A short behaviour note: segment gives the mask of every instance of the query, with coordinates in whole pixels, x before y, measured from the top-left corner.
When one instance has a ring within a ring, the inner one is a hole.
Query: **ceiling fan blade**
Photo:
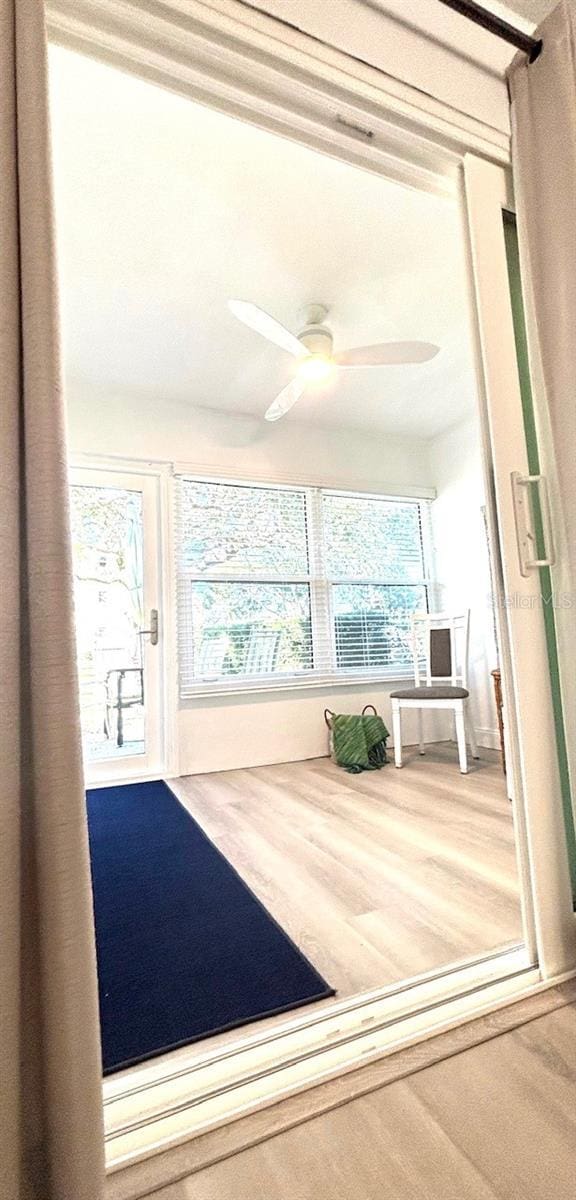
[[[229,299],[228,305],[232,313],[241,321],[267,339],[295,356],[301,356],[307,353],[306,349],[294,334],[289,331],[277,320],[253,303],[236,299]]]
[[[346,368],[351,367],[374,367],[379,366],[422,363],[431,359],[439,352],[439,347],[430,343],[414,341],[392,342],[356,347],[335,355],[334,360],[337,366]]]
[[[296,377],[280,392],[265,413],[265,419],[269,421],[276,421],[289,411],[300,398],[305,391],[306,383]]]

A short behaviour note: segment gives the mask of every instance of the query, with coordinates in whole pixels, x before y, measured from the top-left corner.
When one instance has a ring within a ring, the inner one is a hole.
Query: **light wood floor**
[[[186,777],[170,783],[189,811],[341,997],[382,986],[522,939],[511,809],[496,752],[484,750],[467,777],[460,775],[452,743],[431,746],[423,759],[408,749],[405,767],[399,771],[389,764],[380,772],[349,775],[325,759]]]
[[[155,1193],[154,1200],[573,1200],[576,1190],[576,1005],[568,1005],[510,1032],[302,1124]]]

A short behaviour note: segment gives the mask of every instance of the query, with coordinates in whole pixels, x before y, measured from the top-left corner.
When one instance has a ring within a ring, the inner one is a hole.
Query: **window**
[[[180,684],[183,697],[204,691],[336,681],[405,673],[411,664],[410,629],[412,613],[428,608],[422,528],[426,501],[395,499],[316,489],[206,481],[181,477],[179,483],[177,532]]]
[[[410,634],[412,613],[427,609],[427,591],[424,579],[424,570],[420,504],[379,498],[322,493],[322,526],[326,575],[330,583],[336,671],[361,670],[368,672],[384,668],[406,667],[412,657]]]

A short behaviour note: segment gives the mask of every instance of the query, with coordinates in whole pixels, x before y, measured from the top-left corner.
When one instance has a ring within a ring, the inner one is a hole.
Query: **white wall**
[[[490,579],[481,508],[484,501],[479,441],[475,419],[468,419],[429,442],[390,435],[369,436],[356,430],[328,430],[299,423],[293,418],[272,426],[251,418],[197,408],[174,399],[94,390],[69,380],[69,433],[72,453],[183,463],[215,475],[237,471],[239,476],[350,487],[359,490],[437,489],[438,495],[432,506],[437,578],[441,586],[440,604],[447,609],[471,608],[471,693],[474,718],[482,745],[497,746],[497,733],[489,672],[496,664],[489,599]],[[374,701],[391,729],[390,692],[400,685],[397,680],[383,684],[322,688],[196,699],[180,703],[178,714],[179,773],[186,774],[316,757],[327,753],[328,737],[323,717],[324,707],[359,713],[364,704]],[[451,725],[438,714],[429,715],[425,740],[452,736]],[[418,740],[414,714],[405,714],[403,733],[407,745]]]
[[[390,692],[402,684],[390,682],[386,685],[365,685],[361,688],[348,686],[335,689],[310,689],[297,692],[269,692],[224,700],[215,697],[210,701],[189,701],[179,711],[178,732],[180,747],[179,774],[198,773],[301,760],[323,756],[328,753],[328,733],[323,714],[326,707],[339,711],[360,713],[365,704],[374,702],[391,733]],[[415,722],[406,720],[404,734],[405,744],[414,743],[418,737]]]
[[[248,477],[300,481],[368,490],[430,487],[430,470],[425,441],[390,435],[370,435],[348,429],[326,429],[297,422],[294,417],[272,425],[256,418],[203,408],[166,395],[119,392],[112,388],[99,391],[70,379],[67,384],[69,435],[72,451],[78,452],[185,463],[215,474],[235,471]]]
[[[240,476],[298,481],[370,490],[431,488],[430,465],[426,441],[393,436],[371,436],[351,430],[327,430],[299,423],[293,418],[273,426],[245,417],[199,409],[168,398],[91,390],[70,380],[67,387],[69,432],[72,453],[188,463],[209,473],[237,471]],[[389,693],[400,684],[396,681],[381,685],[312,689],[193,700],[181,703],[178,712],[179,773],[186,774],[316,757],[328,753],[328,736],[323,716],[325,707],[358,713],[367,702],[375,702],[391,729]],[[417,740],[416,722],[406,719],[404,732],[407,744]],[[431,725],[428,735],[431,741],[437,733]]]
[[[498,665],[490,600],[491,588],[490,569],[482,510],[485,504],[479,431],[476,417],[469,417],[429,442],[430,473],[439,494],[431,507],[437,579],[440,585],[439,603],[442,609],[456,612],[470,607],[470,703],[480,745],[497,748],[499,744],[491,672]]]

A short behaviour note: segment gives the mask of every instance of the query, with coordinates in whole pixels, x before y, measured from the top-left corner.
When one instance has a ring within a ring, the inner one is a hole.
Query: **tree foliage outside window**
[[[312,668],[312,656],[309,588],[307,584],[284,584],[202,581],[195,581],[191,583],[194,634],[198,664],[203,674],[222,676],[235,676],[268,673],[292,673]]]
[[[379,579],[407,584],[421,582],[423,573],[419,505],[381,498],[323,494],[322,503],[326,566],[327,573],[332,576],[354,579]]]
[[[180,559],[192,570],[201,575],[231,571],[244,574],[272,573],[287,577],[308,574],[305,495],[301,492],[258,487],[199,482],[181,490],[181,515],[183,534]]]
[[[374,585],[338,584],[333,586],[333,605],[337,667],[341,669],[374,669],[380,667],[405,666],[412,656],[411,632],[413,613],[425,611],[427,607],[426,587],[422,585]]]
[[[183,694],[226,682],[235,687],[269,679],[276,683],[318,678],[353,678],[406,668],[411,659],[411,614],[427,608],[420,502],[299,488],[286,488],[182,479],[180,486],[178,553],[181,682]]]

